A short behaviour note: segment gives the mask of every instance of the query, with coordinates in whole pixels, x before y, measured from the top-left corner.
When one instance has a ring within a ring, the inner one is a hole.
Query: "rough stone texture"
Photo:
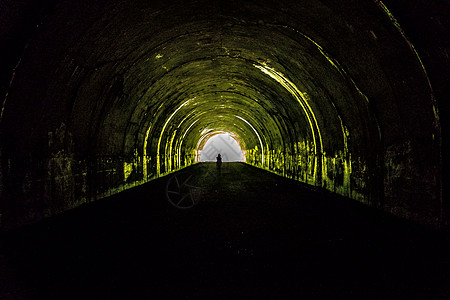
[[[32,32],[15,44],[16,55],[2,49],[2,63],[13,57],[15,62],[2,69],[3,105],[0,119],[1,155],[0,211],[5,226],[20,225],[123,190],[194,163],[200,140],[218,131],[232,132],[238,137],[247,153],[247,163],[324,188],[415,221],[437,227],[445,227],[447,206],[442,194],[442,139],[436,94],[408,35],[379,1],[205,1],[137,1],[96,0],[87,2],[47,1],[33,30],[14,13],[9,17],[22,32]],[[399,9],[400,1],[390,1],[406,23],[409,13],[416,12],[411,4]],[[421,55],[430,47],[429,40],[416,40]],[[0,36],[0,42],[6,41],[15,30],[6,28]]]

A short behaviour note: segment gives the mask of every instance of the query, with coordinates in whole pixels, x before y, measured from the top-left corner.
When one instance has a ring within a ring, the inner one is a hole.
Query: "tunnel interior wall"
[[[60,150],[47,159],[37,159],[29,157],[2,160],[0,194],[2,198],[1,209],[1,230],[8,230],[38,221],[65,211],[121,192],[180,169],[194,162],[194,154],[186,156],[183,163],[173,168],[164,167],[165,172],[156,176],[156,168],[152,167],[152,157],[149,156],[145,158],[138,156],[123,157],[117,156],[98,156],[91,159],[79,159],[70,151]],[[154,171],[144,172],[144,160],[148,165],[148,169]],[[150,202],[153,195],[149,195]]]

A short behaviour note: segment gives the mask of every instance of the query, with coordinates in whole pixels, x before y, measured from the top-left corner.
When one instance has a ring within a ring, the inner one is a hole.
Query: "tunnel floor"
[[[199,203],[195,207],[184,210],[175,208],[166,199],[167,181],[175,175],[170,175],[13,232],[1,235],[0,266],[3,270],[0,274],[0,291],[5,299],[152,299],[156,298],[201,299],[274,299],[287,298],[312,299],[450,299],[450,256],[448,236],[398,219],[352,201],[241,163],[224,163],[221,177],[216,175],[214,163],[200,163],[180,171],[177,176],[190,175],[189,183],[196,187],[193,196]]]

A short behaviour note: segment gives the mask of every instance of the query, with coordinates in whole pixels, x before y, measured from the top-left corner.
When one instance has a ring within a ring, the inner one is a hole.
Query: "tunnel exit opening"
[[[196,158],[197,162],[201,162],[216,161],[216,158],[219,153],[221,154],[223,162],[241,162],[245,161],[245,152],[241,148],[240,143],[236,136],[227,132],[216,132],[209,135],[198,149]]]

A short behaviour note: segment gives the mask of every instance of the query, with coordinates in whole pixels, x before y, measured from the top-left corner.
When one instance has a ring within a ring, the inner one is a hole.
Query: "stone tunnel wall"
[[[0,231],[8,230],[32,223],[57,214],[140,185],[194,163],[195,153],[187,154],[178,164],[166,165],[164,157],[160,157],[162,170],[161,174],[157,174],[155,161],[156,157],[149,156],[143,157],[136,154],[131,156],[97,156],[90,158],[79,158],[73,150],[74,146],[71,133],[67,129],[63,122],[60,127],[53,132],[48,132],[48,143],[49,157],[0,157]]]
[[[46,159],[26,158],[4,159],[0,170],[0,195],[1,199],[0,208],[0,231],[8,230],[26,225],[77,207],[118,193],[145,183],[159,177],[156,173],[149,172],[145,174],[143,170],[143,157],[135,156],[129,157],[107,156],[100,156],[90,159],[77,159],[74,154],[64,151],[60,151],[50,158]],[[168,170],[159,176],[184,168],[184,164],[175,169]],[[146,157],[150,170],[152,157]],[[185,161],[193,162],[193,156],[188,156]]]
[[[392,146],[388,148],[383,157],[377,158],[380,160],[371,164],[379,167],[371,168],[367,160],[360,157],[354,157],[344,151],[339,151],[331,155],[315,155],[311,148],[297,147],[295,153],[284,152],[279,150],[270,150],[265,152],[263,164],[261,153],[257,148],[247,150],[247,163],[267,170],[282,176],[300,181],[314,186],[319,187],[377,208],[382,209],[394,215],[432,227],[441,227],[442,209],[440,205],[440,194],[437,188],[439,184],[436,170],[420,167],[420,163],[414,160],[413,152],[410,144],[406,143],[396,147]]]
[[[285,177],[303,182],[316,187],[320,187],[343,196],[348,197],[373,206],[379,206],[378,200],[370,192],[368,187],[370,180],[366,165],[360,159],[352,160],[350,155],[344,156],[342,151],[331,156],[325,155],[320,156],[316,155],[309,149],[302,149],[295,153],[284,153],[279,150],[274,150],[268,151],[265,155],[265,163],[261,163],[261,156],[256,154],[257,149],[247,150],[247,163],[267,170]]]

